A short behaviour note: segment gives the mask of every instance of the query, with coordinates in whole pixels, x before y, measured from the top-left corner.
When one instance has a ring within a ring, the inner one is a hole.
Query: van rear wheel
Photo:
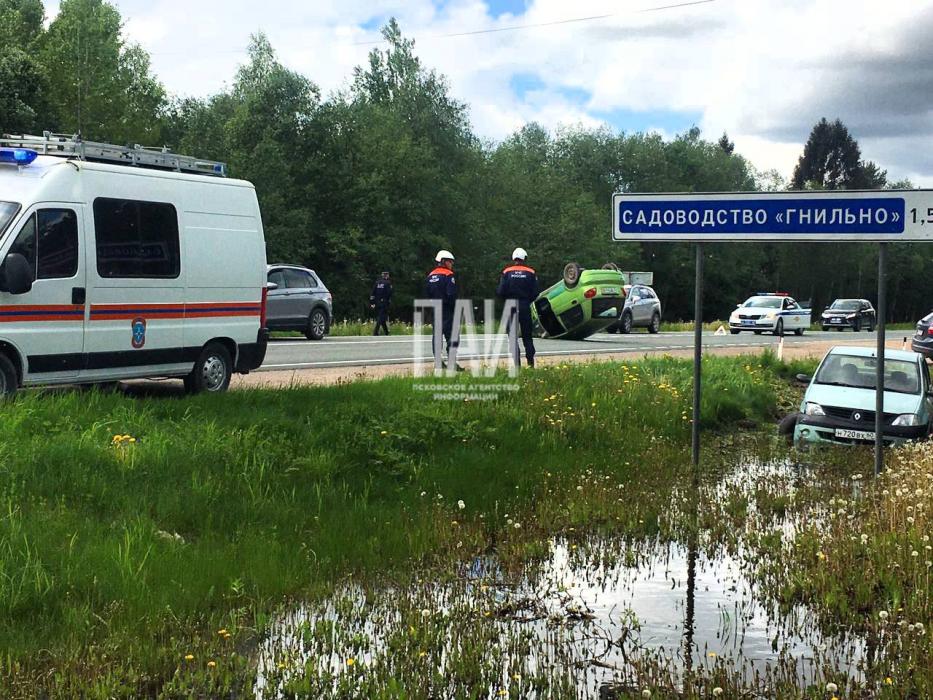
[[[5,354],[0,354],[0,399],[6,398],[12,396],[18,390],[18,379],[16,370],[13,364]]]
[[[226,347],[218,343],[210,343],[204,347],[196,362],[192,371],[184,380],[185,387],[188,393],[222,393],[228,389],[232,375],[232,360]]]

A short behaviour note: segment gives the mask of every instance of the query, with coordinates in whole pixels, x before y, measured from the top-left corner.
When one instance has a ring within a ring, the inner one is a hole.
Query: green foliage
[[[164,92],[161,86],[150,74],[149,56],[139,47],[125,44],[121,34],[121,16],[114,6],[101,0],[63,0],[58,15],[38,42],[39,54],[49,85],[48,94],[51,110],[47,118],[53,119],[56,130],[82,134],[85,138],[120,142],[154,143],[159,133],[159,126],[155,118],[164,101]]]

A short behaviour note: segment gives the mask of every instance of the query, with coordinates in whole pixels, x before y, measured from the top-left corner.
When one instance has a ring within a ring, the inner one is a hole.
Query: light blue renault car
[[[798,379],[809,383],[801,407],[794,433],[795,444],[803,446],[809,443],[854,444],[870,444],[875,440],[876,364],[876,351],[870,348],[837,346],[831,349],[823,359],[813,377],[798,375]],[[883,438],[886,444],[896,444],[930,435],[933,400],[929,370],[923,357],[914,352],[886,350],[885,355]]]

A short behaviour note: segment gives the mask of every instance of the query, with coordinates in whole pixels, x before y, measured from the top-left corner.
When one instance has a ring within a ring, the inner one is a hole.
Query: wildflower
[[[886,677],[884,681],[885,685],[893,685],[893,679],[890,677]]]
[[[423,658],[426,656],[426,652],[424,651],[420,651],[419,654],[419,658]]]
[[[724,692],[722,688],[718,686],[714,688],[712,692],[713,696],[717,697],[722,696]]]
[[[832,693],[836,693],[838,690],[838,685],[832,682],[828,682],[826,686],[826,691]]]
[[[458,509],[462,510],[465,509],[466,506],[463,500],[458,500],[457,504],[458,508]]]
[[[221,636],[222,636],[226,635],[228,631],[227,630],[226,628],[221,628],[223,629],[218,630],[217,634]]]
[[[388,432],[384,430],[382,430],[381,432],[380,430],[380,435],[384,436],[388,435]]]
[[[450,522],[452,527],[457,527],[458,525],[458,521],[454,520]]]
[[[883,621],[887,620],[889,616],[888,612],[884,610],[883,610],[878,613],[879,620],[880,619]]]
[[[351,657],[352,658],[348,658],[346,661],[347,666],[353,666],[355,663],[355,659]]]
[[[421,611],[421,615],[422,619],[424,619],[430,616],[432,612],[428,609],[422,609]]]
[[[651,693],[650,689],[646,688],[642,691],[642,697],[645,698],[649,698],[651,697]]]
[[[186,661],[193,661],[195,657],[193,656],[195,655],[188,653],[190,654],[186,654],[185,657],[184,657]]]
[[[821,551],[818,551],[817,554],[818,559],[822,561],[826,559],[826,555]]]
[[[919,552],[917,550],[913,550],[911,553],[911,557],[915,557],[914,558],[919,556]]]
[[[911,516],[910,516],[906,518],[907,523],[909,524],[913,524],[915,521],[915,519]]]
[[[717,656],[716,652],[708,652],[708,654],[707,654],[709,658],[716,658]]]
[[[514,524],[514,528],[516,529],[520,529],[521,528],[521,524],[519,522],[515,522]]]
[[[210,661],[208,661],[207,665],[209,668],[213,668],[216,667],[216,662],[212,660]]]

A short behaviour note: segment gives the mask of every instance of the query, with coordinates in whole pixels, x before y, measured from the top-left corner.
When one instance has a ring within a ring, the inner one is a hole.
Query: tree
[[[886,173],[878,168],[874,163],[862,160],[859,145],[839,118],[831,123],[823,117],[813,128],[793,174],[791,185],[793,189],[867,189],[883,187],[886,181]]]
[[[152,143],[159,133],[159,117],[165,101],[164,90],[151,74],[148,55],[137,46],[125,46],[121,33],[121,16],[114,6],[102,0],[63,0],[58,15],[40,41],[40,54],[49,82],[49,99],[58,118],[57,130],[78,133],[89,139],[129,142]]]
[[[45,116],[47,109],[45,98],[46,83],[42,67],[36,59],[31,48],[43,30],[44,10],[40,0],[0,0],[0,30],[7,39],[0,47],[0,130],[17,133],[35,130],[38,121]]]
[[[735,148],[735,144],[729,139],[728,134],[724,131],[718,142],[719,147],[728,155],[732,155]]]

